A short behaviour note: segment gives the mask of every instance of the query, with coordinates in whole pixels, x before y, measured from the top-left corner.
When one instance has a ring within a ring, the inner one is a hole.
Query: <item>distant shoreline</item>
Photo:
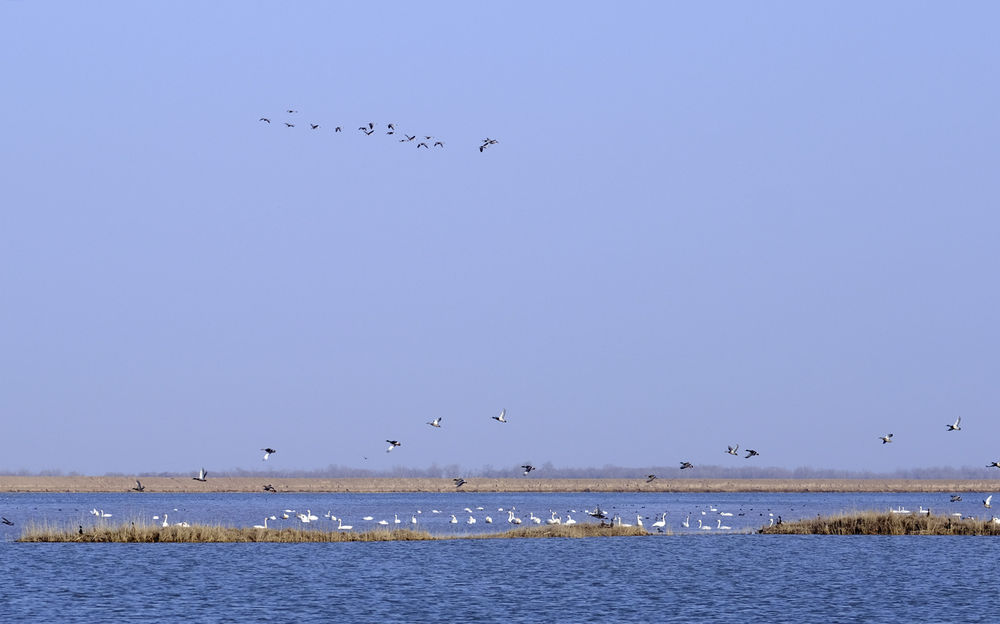
[[[658,479],[648,483],[645,479],[583,479],[483,478],[469,477],[461,488],[456,488],[451,479],[417,478],[319,478],[211,477],[204,483],[186,477],[139,477],[147,493],[160,492],[179,493],[264,492],[263,486],[270,483],[278,493],[360,493],[521,492],[651,492],[681,493],[712,492],[985,492],[1000,491],[996,480],[872,479]],[[135,477],[61,476],[0,476],[0,493],[58,492],[96,493],[101,492],[129,492],[135,485]]]

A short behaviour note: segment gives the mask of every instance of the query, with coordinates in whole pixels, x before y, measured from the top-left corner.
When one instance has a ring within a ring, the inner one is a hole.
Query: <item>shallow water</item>
[[[0,543],[0,567],[7,581],[3,601],[6,621],[185,621],[242,622],[255,619],[381,622],[462,621],[549,622],[587,621],[650,622],[716,621],[726,616],[773,622],[979,621],[994,601],[993,565],[1000,543],[993,538],[920,536],[881,537],[777,536],[697,532],[645,538],[613,538],[309,544],[38,544]],[[2,532],[9,541],[23,522],[98,522],[86,512],[95,506],[113,514],[112,521],[168,511],[179,520],[249,525],[262,521],[264,513],[308,507],[330,528],[326,507],[358,526],[358,518],[370,512],[376,519],[421,509],[432,532],[470,531],[467,525],[452,525],[440,517],[470,507],[480,519],[491,508],[515,506],[526,515],[600,506],[624,517],[668,511],[668,525],[676,532],[681,515],[731,509],[725,523],[749,529],[773,512],[787,519],[837,511],[938,505],[943,511],[976,512],[980,497],[964,495],[968,502],[949,507],[946,495],[716,494],[602,494],[599,500],[580,494],[317,495],[215,494],[208,495],[29,494],[0,496],[0,513],[18,523]],[[471,530],[488,528],[480,521]]]

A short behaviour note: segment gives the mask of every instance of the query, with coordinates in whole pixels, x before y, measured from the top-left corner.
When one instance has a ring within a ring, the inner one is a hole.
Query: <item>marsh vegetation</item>
[[[864,511],[830,516],[822,516],[777,524],[773,526],[763,527],[759,532],[763,534],[835,535],[1000,535],[1000,521],[927,514],[907,514],[871,511]]]

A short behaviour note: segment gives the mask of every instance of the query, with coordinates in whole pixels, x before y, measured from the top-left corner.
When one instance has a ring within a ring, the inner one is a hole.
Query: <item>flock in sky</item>
[[[369,120],[358,127],[357,131],[367,136],[378,134],[392,137],[399,143],[413,145],[415,140],[416,149],[424,148],[430,151],[433,148],[444,149],[445,141],[438,136],[414,132],[411,136],[408,132],[398,130],[395,122],[386,123],[383,127]],[[298,121],[299,110],[287,109],[283,113],[288,116],[282,123],[286,129],[295,129],[299,126]],[[495,138],[485,137],[478,146],[479,153],[483,153],[486,149],[499,143]],[[324,127],[322,124],[310,122],[307,123],[310,131],[317,131]],[[259,117],[259,122],[272,126],[272,119],[268,116]],[[333,133],[342,133],[344,129],[343,125],[338,125],[333,128]]]

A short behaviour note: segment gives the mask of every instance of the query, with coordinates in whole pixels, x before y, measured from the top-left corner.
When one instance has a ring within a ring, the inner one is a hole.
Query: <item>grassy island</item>
[[[131,524],[115,526],[101,526],[85,528],[52,527],[32,525],[26,527],[17,541],[22,542],[135,543],[216,543],[261,542],[295,543],[320,542],[426,541],[462,539],[570,538],[651,535],[641,527],[588,523],[580,523],[573,525],[552,525],[521,527],[502,532],[467,535],[433,535],[427,532],[407,529],[376,529],[364,531],[325,531],[288,528],[268,529],[206,525],[194,525],[187,527]]]
[[[869,511],[832,516],[810,518],[763,527],[759,532],[765,534],[830,535],[1000,535],[1000,522],[970,518],[964,518],[926,514],[909,514]]]

